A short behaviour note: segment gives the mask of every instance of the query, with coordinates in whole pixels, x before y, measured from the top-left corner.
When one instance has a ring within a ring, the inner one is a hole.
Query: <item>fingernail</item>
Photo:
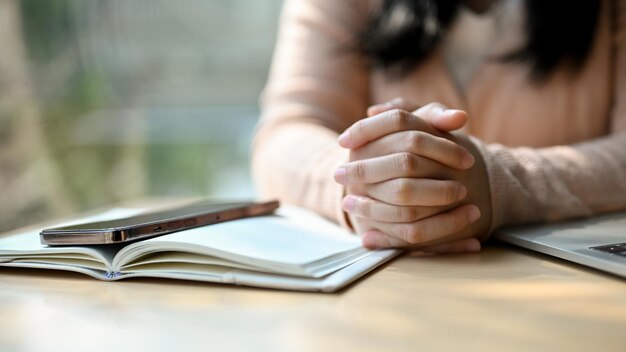
[[[467,154],[463,157],[462,162],[462,166],[466,169],[468,169],[473,166],[475,162],[475,158],[471,154]]]
[[[335,181],[341,184],[346,184],[347,182],[347,171],[345,167],[341,167],[337,169],[336,169],[334,173],[334,177]]]
[[[355,208],[356,202],[355,198],[352,196],[345,196],[342,202],[342,209],[347,212],[350,213],[352,213],[353,212]]]
[[[450,117],[460,112],[462,110],[452,109],[446,109],[443,113],[444,116],[449,117]]]
[[[350,132],[346,131],[339,136],[338,141],[341,146],[347,148],[349,147],[349,133]]]
[[[370,116],[372,116],[376,111],[377,113],[379,109],[380,110],[384,109],[390,104],[385,103],[379,104],[378,104],[370,106],[367,110],[367,114]]]
[[[473,206],[475,207],[471,207],[468,214],[470,222],[473,223],[478,220],[481,216],[480,210],[477,207]]]
[[[460,201],[466,198],[468,192],[466,187],[461,185],[460,187],[459,194],[457,201]]]

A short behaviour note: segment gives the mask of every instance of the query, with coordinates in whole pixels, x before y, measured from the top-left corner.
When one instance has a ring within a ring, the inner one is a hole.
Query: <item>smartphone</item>
[[[247,217],[270,214],[274,212],[279,206],[279,201],[223,203],[212,201],[201,201],[178,207],[154,212],[144,213],[130,217],[99,222],[87,223],[41,230],[40,235],[41,243],[49,246],[74,245],[94,245],[122,243],[150,238],[188,229]]]

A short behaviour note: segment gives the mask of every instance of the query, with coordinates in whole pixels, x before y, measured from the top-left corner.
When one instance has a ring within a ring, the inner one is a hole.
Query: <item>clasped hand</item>
[[[362,235],[363,244],[369,248],[404,247],[418,248],[432,253],[479,251],[481,243],[474,237],[486,233],[489,227],[491,214],[488,185],[484,163],[472,143],[464,134],[447,132],[461,128],[467,123],[467,115],[464,111],[448,109],[441,104],[433,103],[416,110],[412,104],[400,99],[368,109],[368,118],[359,121],[346,130],[339,138],[339,145],[350,150],[350,161],[336,170],[334,180],[346,186],[347,193],[341,204],[357,233]]]

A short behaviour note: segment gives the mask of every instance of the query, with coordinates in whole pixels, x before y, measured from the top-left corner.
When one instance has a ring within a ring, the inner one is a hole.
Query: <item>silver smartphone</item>
[[[41,243],[49,246],[72,245],[93,245],[122,243],[155,237],[187,229],[248,217],[269,214],[279,207],[279,201],[255,202],[221,203],[213,201],[202,201],[187,205],[154,212],[144,213],[135,216],[107,221],[79,224],[55,228],[45,229],[40,232]]]

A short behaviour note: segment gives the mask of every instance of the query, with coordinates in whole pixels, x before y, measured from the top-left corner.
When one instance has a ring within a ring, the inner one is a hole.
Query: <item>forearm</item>
[[[349,155],[336,142],[338,134],[332,130],[320,125],[305,121],[294,121],[272,126],[266,125],[261,125],[258,131],[253,145],[252,164],[254,177],[257,189],[261,196],[266,198],[270,197],[277,198],[283,202],[308,208],[332,220],[340,223],[344,223],[344,215],[340,207],[341,199],[343,195],[343,187],[333,181],[333,173],[336,168],[347,161]]]
[[[486,145],[474,140],[482,154],[487,167],[493,207],[492,230],[504,225],[561,220],[571,218],[588,216],[604,212],[626,209],[626,132],[571,146],[560,146],[542,149],[520,148],[508,148],[498,144]]]
[[[254,140],[252,161],[255,183],[261,196],[278,198],[283,202],[298,205],[315,211],[333,220],[343,222],[343,212],[339,208],[344,188],[333,181],[334,170],[348,160],[348,151],[341,149],[337,143],[338,134],[365,115],[369,97],[369,73],[365,58],[355,48],[357,44],[355,35],[364,24],[368,17],[369,2],[360,0],[348,1],[316,0],[290,0],[285,2],[277,44],[269,79],[262,98],[263,115]]]

